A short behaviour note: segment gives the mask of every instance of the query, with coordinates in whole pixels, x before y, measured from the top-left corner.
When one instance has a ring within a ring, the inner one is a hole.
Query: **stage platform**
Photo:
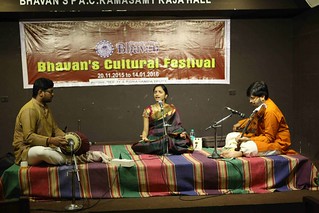
[[[47,212],[50,206],[62,210],[75,199],[75,203],[83,205],[81,212],[158,212],[172,211],[177,212],[193,212],[197,210],[213,211],[220,210],[227,211],[236,207],[238,213],[248,208],[255,212],[261,213],[266,209],[274,213],[271,209],[293,208],[288,212],[304,212],[304,206],[303,197],[310,196],[319,199],[318,172],[317,168],[307,157],[300,155],[283,155],[263,157],[228,159],[213,159],[207,158],[214,152],[214,148],[204,148],[193,153],[178,155],[159,156],[155,155],[136,155],[132,150],[130,144],[116,145],[98,145],[91,146],[91,150],[99,150],[114,158],[130,159],[135,162],[132,167],[124,167],[111,164],[98,163],[78,164],[80,182],[75,181],[75,194],[72,193],[72,179],[69,172],[73,169],[73,165],[53,166],[43,165],[24,168],[14,165],[5,171],[1,178],[0,191],[3,198],[8,199],[24,196],[30,198],[31,211],[38,212],[42,209]]]
[[[151,213],[155,213],[159,212],[164,213],[168,212],[181,213],[206,212],[215,213],[221,212],[224,213],[245,213],[249,212],[268,213],[280,213],[284,212],[295,213],[306,213],[306,202],[304,202],[304,197],[311,197],[317,199],[319,202],[319,191],[300,190],[300,191],[279,192],[264,194],[236,194],[212,196],[184,196],[137,198],[103,199],[84,199],[74,201],[75,205],[84,205],[80,212],[112,212]],[[31,212],[37,213],[54,212],[66,212],[65,207],[73,203],[72,200],[61,200],[57,201],[49,200],[30,201]],[[318,205],[313,212],[308,211],[307,213],[319,212]]]

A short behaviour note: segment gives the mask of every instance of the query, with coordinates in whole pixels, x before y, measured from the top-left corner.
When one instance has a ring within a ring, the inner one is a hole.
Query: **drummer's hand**
[[[66,146],[68,143],[64,136],[57,136],[55,137],[51,137],[48,139],[48,143],[49,145],[53,145],[58,147],[62,146]]]

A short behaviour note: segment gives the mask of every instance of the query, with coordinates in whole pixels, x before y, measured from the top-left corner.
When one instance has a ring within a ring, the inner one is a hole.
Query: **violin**
[[[256,133],[258,122],[263,117],[265,109],[266,109],[266,104],[261,104],[260,106],[253,110],[253,111],[249,117],[249,118],[239,121],[239,125],[237,129],[237,131],[241,130],[241,134],[240,138],[241,138],[246,134],[247,137],[253,136]],[[237,145],[237,149],[236,147],[235,151],[239,151],[240,150],[240,146],[242,142],[238,142]],[[241,127],[245,126],[244,127],[244,128]]]

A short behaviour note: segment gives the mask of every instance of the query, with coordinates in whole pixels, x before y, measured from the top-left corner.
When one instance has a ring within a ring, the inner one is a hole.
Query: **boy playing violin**
[[[260,156],[284,154],[292,154],[296,152],[289,149],[291,144],[290,133],[286,120],[283,114],[276,104],[269,98],[268,88],[265,82],[261,81],[255,81],[248,88],[246,94],[249,98],[250,104],[256,108],[249,118],[241,120],[233,126],[233,131],[226,136],[226,144],[221,153],[220,156],[226,158],[234,158],[243,156],[247,157]]]

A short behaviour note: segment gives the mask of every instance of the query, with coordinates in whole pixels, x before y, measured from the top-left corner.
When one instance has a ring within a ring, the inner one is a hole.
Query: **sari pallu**
[[[152,154],[161,155],[167,152],[167,151],[172,154],[179,154],[192,152],[193,150],[192,144],[187,133],[185,139],[180,137],[181,132],[186,132],[184,128],[182,127],[179,114],[173,104],[171,104],[164,107],[164,111],[163,115],[162,112],[157,110],[153,105],[144,110],[149,110],[149,123],[148,142],[137,142],[132,145],[132,148],[136,154]],[[166,125],[167,135],[165,132],[163,118],[164,113],[164,120]]]

